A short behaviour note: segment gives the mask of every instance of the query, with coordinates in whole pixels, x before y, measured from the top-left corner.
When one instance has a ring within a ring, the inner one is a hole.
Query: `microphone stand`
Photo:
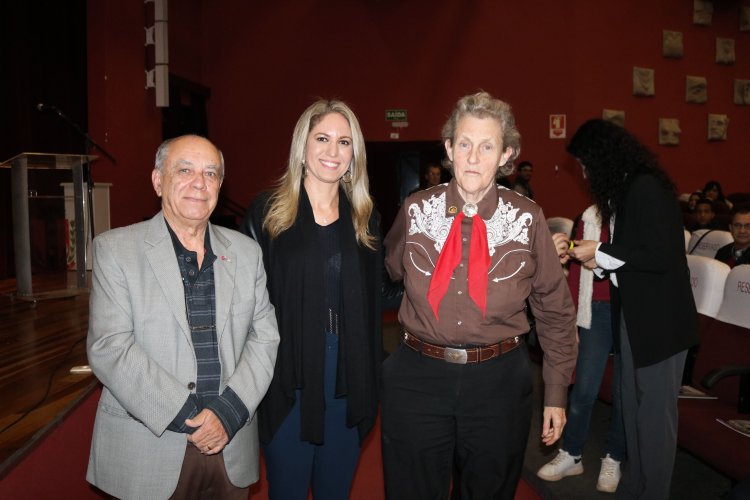
[[[59,109],[55,106],[48,105],[43,107],[50,109],[76,132],[80,136],[84,139],[84,152],[86,159],[82,165],[84,174],[84,178],[87,186],[89,226],[89,236],[93,239],[95,233],[94,228],[93,191],[92,169],[91,164],[88,159],[91,151],[96,148],[114,164],[116,164],[116,159],[104,148],[94,141],[88,133],[84,131],[72,120]],[[40,111],[43,109],[41,104],[37,107]]]

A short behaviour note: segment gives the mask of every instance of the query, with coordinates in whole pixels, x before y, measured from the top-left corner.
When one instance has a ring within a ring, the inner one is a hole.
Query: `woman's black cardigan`
[[[272,240],[262,228],[270,193],[261,194],[251,205],[244,219],[242,231],[256,239],[262,248],[270,299],[275,308],[281,340],[272,382],[258,410],[260,441],[268,444],[294,404],[296,390],[300,389],[302,424],[300,439],[316,444],[324,443],[324,402],[323,379],[325,347],[322,262],[312,209],[304,187],[301,187],[298,214],[294,225]],[[349,202],[344,192],[340,189],[339,200],[341,263],[341,316],[336,395],[347,399],[347,427],[357,426],[361,443],[372,427],[377,416],[380,370],[383,357],[381,323],[381,307],[382,252],[378,213],[374,210],[369,221],[369,232],[376,237],[376,251],[356,243]]]

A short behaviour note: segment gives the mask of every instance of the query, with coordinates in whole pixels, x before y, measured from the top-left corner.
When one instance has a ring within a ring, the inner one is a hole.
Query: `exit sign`
[[[403,122],[407,121],[407,109],[389,109],[385,111],[385,117],[386,121],[394,121]]]

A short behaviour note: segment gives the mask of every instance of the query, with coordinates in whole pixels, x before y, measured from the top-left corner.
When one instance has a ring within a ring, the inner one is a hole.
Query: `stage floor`
[[[91,385],[95,380],[91,374],[70,374],[70,367],[87,364],[85,340],[88,327],[88,290],[71,297],[30,302],[14,298],[15,280],[1,280],[0,285],[0,402],[0,476],[19,459],[23,456],[24,451],[47,426],[61,416]],[[32,284],[35,294],[74,287],[76,275],[72,272],[44,275],[34,275]]]

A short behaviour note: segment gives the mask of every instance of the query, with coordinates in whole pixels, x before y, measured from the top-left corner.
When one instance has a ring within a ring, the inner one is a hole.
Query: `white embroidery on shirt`
[[[408,207],[408,212],[411,217],[411,222],[408,233],[410,235],[421,233],[431,240],[435,242],[435,249],[440,252],[449,233],[454,217],[447,218],[444,216],[445,212],[445,191],[440,196],[436,197],[433,195],[427,200],[422,200],[423,209],[420,209],[417,203],[413,203]]]
[[[525,266],[526,262],[522,261],[519,265],[519,266],[514,272],[507,276],[503,277],[497,277],[492,279],[493,282],[497,283],[504,280],[511,278],[521,271],[521,269]]]
[[[494,270],[500,263],[503,259],[511,253],[516,252],[523,252],[530,253],[530,250],[524,249],[515,249],[507,252],[501,257],[489,271],[488,274],[492,274]],[[501,279],[495,278],[494,281],[499,281],[503,279],[507,279],[507,277]],[[515,275],[518,271],[517,269],[517,271],[512,274]],[[523,267],[524,263],[522,263],[521,267]]]
[[[412,235],[420,233],[433,241],[435,249],[440,252],[450,231],[451,225],[455,217],[445,217],[446,193],[444,192],[437,197],[433,195],[428,200],[422,200],[422,208],[416,203],[412,203],[408,208],[408,213],[411,217],[408,234]],[[514,240],[525,245],[529,244],[528,229],[533,220],[533,216],[527,212],[519,214],[519,208],[515,208],[510,202],[505,203],[499,196],[497,209],[489,220],[484,220],[487,230],[489,253],[493,257],[495,248]]]
[[[415,268],[426,276],[430,276],[432,274],[428,271],[426,271],[420,268],[415,262],[413,256],[413,252],[410,251],[409,254],[410,259],[412,263],[412,264]]]

